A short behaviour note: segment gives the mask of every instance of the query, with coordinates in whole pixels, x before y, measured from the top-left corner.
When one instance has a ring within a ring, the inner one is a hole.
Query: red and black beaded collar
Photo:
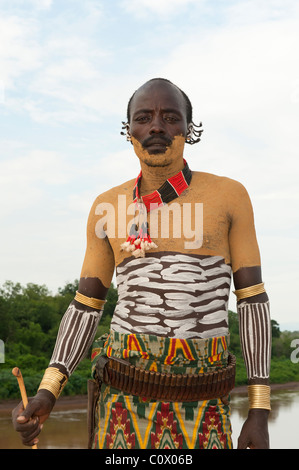
[[[135,202],[138,213],[137,221],[136,216],[130,230],[127,240],[121,245],[121,249],[131,253],[136,257],[145,257],[145,252],[153,248],[157,248],[157,245],[151,240],[148,229],[147,216],[147,212],[170,202],[182,194],[189,187],[192,177],[192,173],[185,159],[184,160],[184,168],[180,172],[166,180],[159,189],[150,194],[140,197],[140,185],[142,176],[142,172],[140,172],[135,182],[133,192],[133,202]]]
[[[146,207],[147,211],[151,211],[151,205],[155,208],[160,205],[168,203],[179,196],[187,189],[190,184],[192,176],[192,173],[185,159],[184,160],[184,169],[182,170],[174,176],[167,179],[159,189],[150,194],[140,197],[140,186],[142,175],[142,170],[139,174],[136,180],[133,191],[133,202],[136,202],[142,200]]]

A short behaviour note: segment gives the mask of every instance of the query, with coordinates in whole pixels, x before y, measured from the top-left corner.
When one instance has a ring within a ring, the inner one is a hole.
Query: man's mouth
[[[149,137],[143,141],[142,146],[145,148],[153,147],[154,148],[164,148],[170,145],[171,145],[172,141],[170,139],[161,137]]]

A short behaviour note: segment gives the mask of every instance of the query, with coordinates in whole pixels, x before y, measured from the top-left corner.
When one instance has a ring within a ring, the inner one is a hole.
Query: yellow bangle
[[[46,369],[38,390],[45,389],[51,392],[55,397],[57,399],[61,393],[68,380],[68,379],[67,375],[62,373],[58,368],[52,367],[50,367]]]
[[[249,409],[257,408],[271,410],[270,399],[270,386],[257,384],[258,385],[249,385],[248,387]]]
[[[264,283],[260,283],[255,285],[240,289],[233,291],[237,298],[237,300],[241,300],[241,299],[250,297],[266,292],[264,287]]]
[[[99,310],[102,308],[106,301],[105,300],[97,299],[92,297],[88,297],[76,291],[76,293],[75,300],[82,304],[96,309]]]

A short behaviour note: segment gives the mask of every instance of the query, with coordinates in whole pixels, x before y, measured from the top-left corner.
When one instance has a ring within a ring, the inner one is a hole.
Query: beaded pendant
[[[132,224],[128,238],[121,246],[121,250],[131,252],[136,257],[144,257],[147,250],[158,248],[158,247],[151,239],[148,228],[147,217],[148,212],[170,202],[181,194],[187,189],[190,184],[192,176],[192,173],[185,159],[184,160],[184,169],[182,170],[174,176],[167,179],[159,189],[150,194],[140,197],[140,185],[142,176],[142,172],[140,172],[135,182],[133,193],[133,201],[135,204],[135,212],[133,224]]]

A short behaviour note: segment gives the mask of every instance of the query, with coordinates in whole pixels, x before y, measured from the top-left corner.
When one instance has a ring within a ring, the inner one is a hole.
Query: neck
[[[172,162],[166,166],[150,166],[142,161],[140,162],[141,166],[142,175],[140,187],[140,191],[141,195],[149,194],[157,189],[169,178],[175,175],[181,171],[184,167],[183,157]]]

